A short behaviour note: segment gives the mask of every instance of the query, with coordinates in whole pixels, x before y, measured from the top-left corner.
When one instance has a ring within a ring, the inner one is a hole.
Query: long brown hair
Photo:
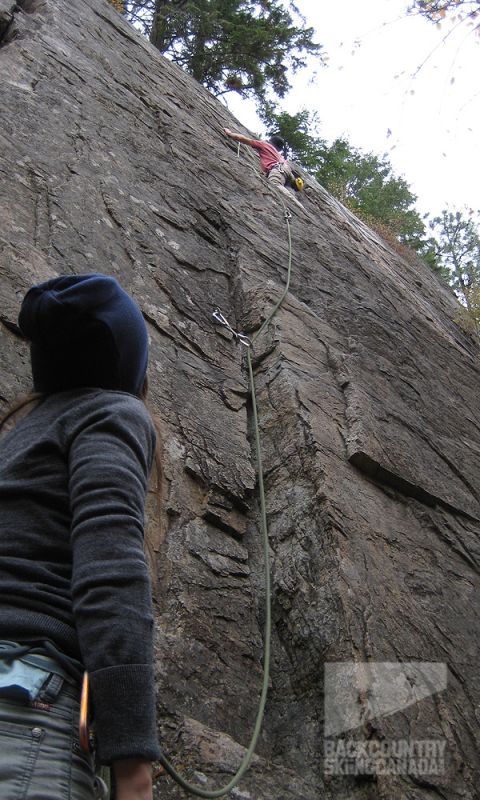
[[[160,421],[149,400],[148,383],[148,377],[145,377],[140,396],[149,414],[156,433],[156,442],[153,467],[150,477],[148,494],[155,494],[155,509],[158,528],[154,543],[149,536],[148,521],[145,529],[144,542],[144,549],[152,582],[153,595],[156,596],[156,585],[158,576],[157,569],[155,543],[159,547],[163,542],[165,536],[162,524],[162,510],[163,468],[162,458],[163,452],[163,435]]]

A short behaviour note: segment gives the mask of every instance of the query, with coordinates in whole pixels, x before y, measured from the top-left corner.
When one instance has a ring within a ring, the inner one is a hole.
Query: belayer
[[[269,183],[281,191],[303,209],[302,205],[286,187],[286,185],[295,185],[295,177],[289,164],[282,154],[285,144],[283,138],[276,134],[271,136],[268,142],[258,139],[252,139],[240,133],[234,132],[227,128],[224,128],[225,135],[234,140],[247,145],[253,148],[258,152],[260,159],[260,164],[262,171],[267,177]]]
[[[93,800],[95,796],[95,762],[112,766],[116,787],[115,800],[152,800],[152,762],[160,756],[156,731],[153,658],[153,620],[150,582],[143,549],[145,496],[155,448],[155,428],[145,405],[148,335],[140,309],[114,278],[99,274],[59,276],[27,291],[20,311],[19,327],[30,343],[34,391],[29,402],[11,410],[0,430],[0,723],[0,797],[31,800]],[[83,671],[88,670],[94,714],[94,753],[80,746],[78,731],[80,687]]]

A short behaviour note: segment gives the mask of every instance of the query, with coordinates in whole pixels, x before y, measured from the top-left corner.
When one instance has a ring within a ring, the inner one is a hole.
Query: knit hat
[[[57,277],[30,289],[24,298],[19,317],[19,327],[31,344],[31,358],[34,387],[36,391],[47,393],[82,387],[95,387],[120,390],[139,395],[145,379],[148,357],[148,337],[145,323],[139,308],[113,277],[100,274],[85,274]]]

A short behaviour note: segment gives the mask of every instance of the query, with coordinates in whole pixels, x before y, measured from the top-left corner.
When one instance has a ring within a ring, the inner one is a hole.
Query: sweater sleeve
[[[150,582],[143,549],[144,511],[148,475],[152,462],[155,436],[152,424],[142,403],[132,396],[107,392],[98,392],[73,434],[69,449],[69,487],[72,517],[71,537],[73,557],[72,580],[72,601],[81,653],[90,678],[100,761],[106,763],[125,758],[157,759],[159,754],[156,732],[153,663],[153,619]]]

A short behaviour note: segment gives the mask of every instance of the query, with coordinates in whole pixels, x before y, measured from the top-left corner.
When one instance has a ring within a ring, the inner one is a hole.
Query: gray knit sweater
[[[142,757],[152,761],[159,756],[156,734],[153,671],[153,625],[150,584],[143,552],[144,509],[148,474],[152,463],[155,439],[154,427],[142,402],[130,394],[86,388],[47,396],[0,441],[0,639],[34,643],[49,640],[66,654],[81,659],[90,675],[100,758],[103,764],[122,758]]]

